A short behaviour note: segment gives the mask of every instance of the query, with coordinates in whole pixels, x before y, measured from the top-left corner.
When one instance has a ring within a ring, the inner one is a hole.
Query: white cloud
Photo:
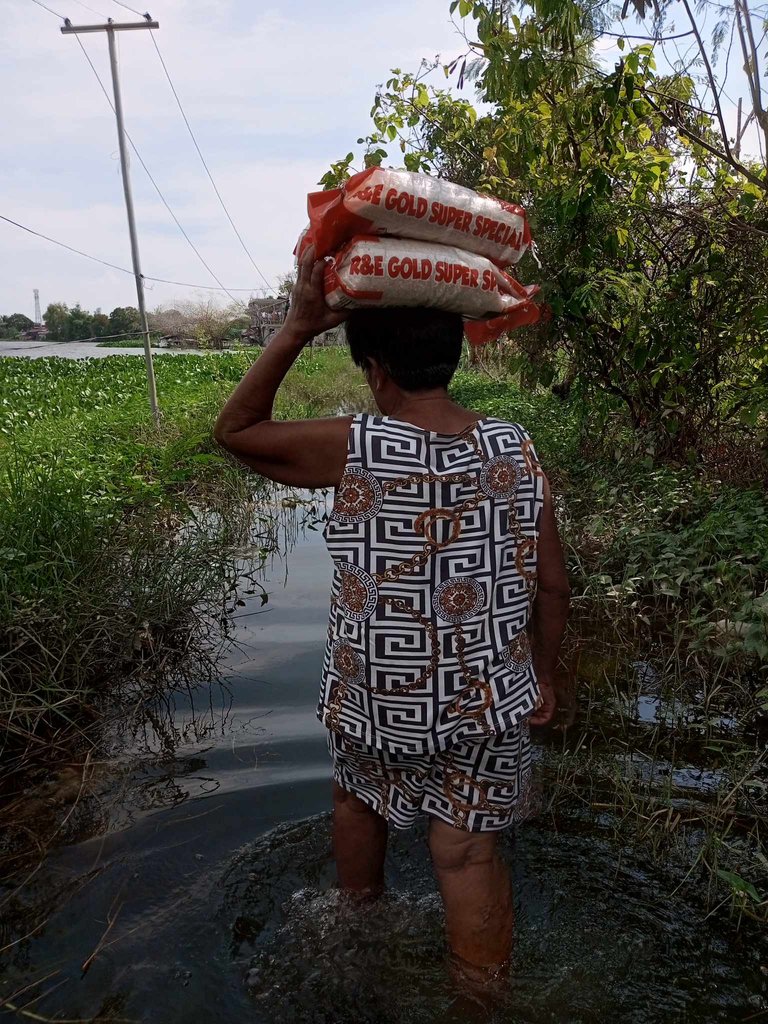
[[[252,254],[270,281],[291,267],[293,242],[305,221],[305,197],[332,160],[344,155],[370,128],[369,112],[374,90],[393,66],[414,70],[422,56],[454,56],[465,47],[448,19],[448,0],[379,0],[378,4],[338,0],[332,5],[300,0],[290,5],[251,3],[246,0],[158,0],[149,7],[162,25],[157,39],[208,162]],[[74,38],[61,36],[57,20],[28,0],[0,0],[0,94],[3,98],[3,132],[0,141],[0,212],[65,242],[127,268],[130,261],[113,117]],[[122,34],[120,53],[127,125],[170,204],[214,271],[227,286],[259,287],[262,283],[242,250],[217,202],[184,127],[147,32]],[[0,312],[32,311],[32,287],[40,287],[43,303],[58,300],[106,309],[136,301],[131,278],[55,248],[0,222]],[[215,284],[184,241],[135,160],[132,171],[144,272],[149,275],[202,284]],[[103,35],[81,37],[107,87],[109,70]],[[45,0],[79,24],[96,18],[72,0]],[[190,295],[184,290],[156,283],[147,298],[151,306]],[[89,0],[89,4],[121,21],[132,16],[109,0]],[[609,67],[619,55],[614,39],[606,37],[599,48]],[[745,150],[758,151],[754,125],[745,139]],[[746,94],[738,82],[728,80],[729,95]],[[727,102],[728,125],[735,124],[735,107]]]
[[[305,198],[332,160],[344,154],[369,127],[369,110],[376,85],[393,66],[415,67],[422,55],[457,52],[461,44],[448,20],[446,0],[391,0],[377,5],[346,2],[323,6],[303,0],[289,7],[248,4],[245,0],[159,0],[149,8],[162,25],[157,40],[214,176],[252,255],[270,281],[291,267],[293,243],[305,221]],[[5,29],[0,45],[0,95],[4,96],[4,131],[0,147],[0,212],[40,231],[126,268],[130,263],[113,117],[74,37],[61,36],[56,19],[27,0],[0,0]],[[128,128],[178,218],[218,277],[228,286],[263,286],[223,215],[185,129],[147,32],[119,36],[124,101]],[[42,299],[109,308],[135,301],[131,278],[55,248],[0,222],[0,312],[29,311],[34,287],[40,287]],[[132,169],[144,273],[202,284],[215,284],[178,232],[135,158]],[[80,37],[107,87],[110,81],[104,36]],[[70,0],[51,1],[50,6],[78,23],[98,20]],[[187,291],[155,283],[147,300],[152,305],[190,295]],[[121,21],[132,16],[106,0],[89,4]]]

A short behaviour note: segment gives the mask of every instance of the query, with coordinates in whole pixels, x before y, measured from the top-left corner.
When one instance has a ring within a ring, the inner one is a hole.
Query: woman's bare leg
[[[384,889],[384,864],[388,830],[387,821],[364,802],[334,782],[333,787],[334,810],[333,815],[334,850],[339,884],[342,889],[365,895],[378,895]]]
[[[448,943],[453,954],[466,964],[487,972],[503,967],[509,960],[512,947],[514,920],[513,904],[509,871],[497,850],[496,833],[471,833],[458,830],[438,819],[430,819],[429,843],[432,860],[444,905]]]

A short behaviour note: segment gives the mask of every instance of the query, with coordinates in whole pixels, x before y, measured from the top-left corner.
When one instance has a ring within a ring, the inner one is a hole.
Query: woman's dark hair
[[[461,354],[463,331],[462,317],[458,314],[433,309],[397,307],[353,310],[346,324],[346,335],[353,360],[363,370],[367,369],[369,357],[375,359],[398,386],[408,391],[415,391],[447,387],[456,371]]]

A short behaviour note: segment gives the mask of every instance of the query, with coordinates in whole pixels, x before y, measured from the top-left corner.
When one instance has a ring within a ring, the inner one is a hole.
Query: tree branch
[[[717,86],[711,64],[700,33],[689,4],[688,0],[682,0],[696,39],[700,54],[704,64],[712,93],[715,110],[721,133],[723,144],[730,163],[736,159],[731,152],[730,144],[724,120]]]
[[[664,121],[670,126],[717,158],[726,162],[748,180],[766,192],[768,192],[768,179],[756,175],[734,158],[729,148],[727,155],[687,128],[677,122],[657,103],[651,97],[648,90],[641,88],[643,94],[650,104],[661,116]]]

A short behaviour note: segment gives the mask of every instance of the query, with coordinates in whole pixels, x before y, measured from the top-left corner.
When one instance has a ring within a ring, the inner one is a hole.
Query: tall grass
[[[164,415],[160,429],[153,427],[146,407],[143,361],[126,355],[79,362],[61,359],[0,361],[0,613],[0,790],[7,798],[57,761],[78,756],[92,741],[105,710],[127,684],[149,693],[169,684],[214,648],[226,607],[245,572],[252,573],[274,541],[271,495],[262,481],[223,455],[212,440],[212,425],[221,404],[252,361],[244,353],[209,356],[167,356],[156,359],[158,387]],[[337,350],[303,354],[281,394],[279,416],[330,414],[357,394],[359,377]],[[238,554],[246,546],[252,562],[244,565]]]
[[[564,403],[547,392],[523,390],[497,366],[492,377],[466,370],[455,377],[455,398],[483,413],[519,421],[530,431],[553,486],[572,586],[572,612],[558,685],[570,726],[551,733],[543,771],[549,782],[548,810],[561,822],[580,818],[682,866],[682,877],[704,890],[710,908],[729,907],[737,917],[768,921],[768,597],[768,496],[754,485],[754,465],[741,487],[733,474],[727,483],[706,464],[657,464],[636,449],[636,440],[618,421],[610,437],[593,434],[589,412],[576,402]]]

